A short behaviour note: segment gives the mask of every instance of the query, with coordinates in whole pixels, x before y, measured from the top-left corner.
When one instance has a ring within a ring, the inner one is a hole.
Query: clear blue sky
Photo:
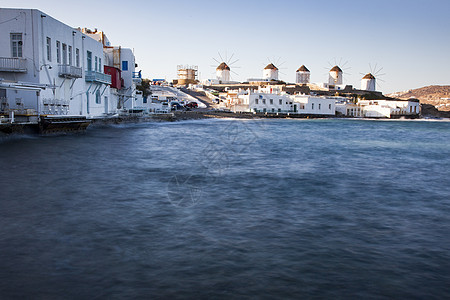
[[[36,8],[73,27],[87,27],[105,31],[112,44],[135,49],[136,60],[145,77],[176,79],[176,65],[181,64],[198,65],[201,79],[214,78],[215,62],[213,58],[220,60],[218,52],[229,57],[234,53],[233,60],[240,59],[231,67],[237,74],[232,74],[233,79],[241,81],[251,77],[260,79],[263,67],[268,63],[268,58],[281,66],[280,78],[291,82],[295,81],[295,70],[303,64],[310,69],[312,82],[324,82],[327,78],[326,73],[335,61],[344,63],[344,82],[359,88],[361,75],[370,71],[369,65],[383,67],[380,85],[379,89],[386,93],[435,84],[450,84],[450,0],[391,0],[363,1],[359,0],[321,1],[305,0],[251,1],[241,0],[215,1],[197,0],[97,1],[64,1],[44,0],[38,1],[2,0],[1,7]]]

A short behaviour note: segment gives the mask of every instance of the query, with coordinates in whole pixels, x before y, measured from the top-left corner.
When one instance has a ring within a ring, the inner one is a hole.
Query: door
[[[92,71],[92,52],[88,51],[87,52],[87,71]]]

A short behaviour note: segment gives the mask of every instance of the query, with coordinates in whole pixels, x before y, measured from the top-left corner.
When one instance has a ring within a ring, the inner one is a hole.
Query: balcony
[[[85,80],[86,82],[90,82],[106,84],[111,84],[111,75],[106,74],[94,71],[86,71],[85,74]]]
[[[60,77],[69,78],[81,78],[82,76],[82,68],[77,67],[69,65],[60,65],[62,64],[58,65],[59,71],[59,75]]]
[[[132,76],[133,82],[137,83],[141,83],[142,81],[141,71],[137,72],[133,72]]]
[[[0,57],[0,72],[12,72],[25,73],[27,72],[26,59],[22,58],[14,58]]]

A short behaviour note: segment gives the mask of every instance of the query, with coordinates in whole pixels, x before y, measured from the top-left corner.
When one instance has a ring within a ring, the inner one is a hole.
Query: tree
[[[143,93],[143,97],[149,97],[147,96],[151,95],[150,84],[150,80],[148,79],[142,79],[141,84],[137,85],[136,88],[138,90],[142,92]]]

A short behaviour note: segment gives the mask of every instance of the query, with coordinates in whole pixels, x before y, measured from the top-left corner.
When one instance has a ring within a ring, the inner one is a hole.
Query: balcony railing
[[[139,84],[142,80],[141,71],[137,72],[133,72],[132,77],[132,78],[134,82],[139,82]]]
[[[59,75],[60,77],[71,78],[81,78],[82,76],[82,68],[77,67],[69,65],[60,65],[62,64],[58,65],[59,69]]]
[[[23,73],[27,72],[26,59],[22,58],[14,58],[0,57],[0,72],[19,72]]]
[[[85,74],[85,81],[88,82],[102,83],[107,84],[111,84],[111,75],[106,74],[94,71],[86,71]]]

